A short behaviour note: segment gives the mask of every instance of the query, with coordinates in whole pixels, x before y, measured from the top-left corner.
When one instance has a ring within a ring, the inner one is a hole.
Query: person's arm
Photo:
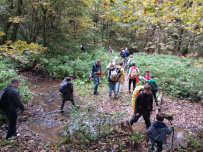
[[[167,126],[166,130],[166,134],[171,134],[173,130],[173,128],[172,126],[169,130]]]
[[[140,72],[138,68],[137,67],[137,71],[138,75],[136,76],[139,76]]]
[[[108,70],[108,77],[107,75],[108,79],[107,77],[109,83],[110,81],[110,70]]]
[[[139,109],[141,97],[141,93],[138,93],[135,103],[135,109],[136,113],[139,113]]]
[[[128,74],[127,78],[127,82],[129,80],[131,72],[132,67],[131,67]]]
[[[15,103],[16,107],[20,108],[21,112],[22,111],[26,110],[24,108],[24,106],[22,102],[19,94],[18,91],[14,90],[12,90],[11,94],[12,92],[11,97],[12,101]]]
[[[151,92],[150,99],[150,112],[152,112],[153,108],[153,96]]]

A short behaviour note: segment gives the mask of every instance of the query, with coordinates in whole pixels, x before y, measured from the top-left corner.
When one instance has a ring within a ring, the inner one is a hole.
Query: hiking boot
[[[128,93],[131,93],[131,91],[128,91]]]
[[[116,95],[114,98],[117,99],[118,99]]]
[[[60,110],[60,113],[64,113],[64,110]]]
[[[99,95],[99,92],[95,93],[93,94],[95,95]]]
[[[156,102],[156,106],[159,106],[158,102]]]

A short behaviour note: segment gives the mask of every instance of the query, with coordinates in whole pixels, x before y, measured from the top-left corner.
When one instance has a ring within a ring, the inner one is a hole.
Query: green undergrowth
[[[13,69],[9,68],[3,63],[0,60],[0,90],[2,90],[5,86],[6,88],[6,85],[10,83],[13,78],[18,79],[20,80],[20,84],[18,88],[21,98],[22,99],[24,103],[29,102],[27,101],[33,97],[33,95],[29,90],[29,89],[27,85],[25,85],[26,83],[26,79],[21,76],[17,75],[17,71]],[[0,125],[2,124],[6,117],[4,116],[2,111],[0,111]]]
[[[202,60],[196,60],[195,57],[190,57],[186,58],[169,55],[148,54],[144,53],[136,53],[132,55],[136,63],[136,64],[140,71],[140,75],[144,77],[144,72],[146,69],[150,70],[150,74],[155,75],[155,79],[158,85],[159,91],[160,91],[167,95],[170,95],[175,98],[186,99],[193,101],[201,101],[203,104],[203,79]],[[89,81],[87,77],[90,75],[90,70],[93,62],[100,58],[103,69],[103,78],[102,83],[107,87],[107,79],[106,77],[107,73],[106,66],[109,62],[113,60],[115,56],[119,56],[121,52],[113,53],[106,53],[106,50],[102,48],[103,49],[88,50],[88,52],[81,52],[80,50],[69,52],[62,54],[43,54],[32,56],[28,54],[24,54],[24,56],[28,61],[28,63],[19,63],[19,61],[14,61],[10,58],[6,58],[4,61],[7,63],[11,63],[16,64],[18,68],[23,69],[31,69],[37,72],[42,72],[46,73],[55,78],[64,78],[70,74],[74,74],[75,78],[75,85],[82,86],[86,86],[94,82],[93,81]],[[140,85],[144,83],[141,81],[137,84]],[[118,63],[123,60],[120,57]],[[200,66],[196,66],[198,61]],[[92,89],[89,86],[88,89]],[[82,91],[81,94],[85,94]]]

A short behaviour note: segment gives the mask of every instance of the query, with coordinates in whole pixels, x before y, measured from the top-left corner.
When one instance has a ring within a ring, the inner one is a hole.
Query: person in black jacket
[[[133,115],[131,119],[130,120],[131,125],[132,127],[133,123],[137,122],[141,115],[142,115],[145,121],[145,126],[146,124],[147,130],[149,128],[151,124],[150,120],[150,116],[152,112],[153,106],[152,108],[153,104],[153,97],[151,91],[151,86],[147,84],[144,87],[144,91],[141,91],[139,92],[135,102],[135,110]]]
[[[71,103],[75,106],[76,106],[74,101],[73,94],[73,81],[72,81],[74,77],[71,73],[70,75],[63,80],[64,81],[68,82],[67,83],[66,88],[67,86],[67,90],[69,90],[68,93],[65,94],[65,93],[60,94],[62,95],[61,112],[62,114],[64,112],[63,108],[64,108],[65,101],[71,101]]]
[[[5,105],[3,109],[3,111],[6,115],[7,118],[9,122],[9,125],[6,137],[6,139],[11,138],[13,136],[17,136],[16,128],[17,118],[18,114],[17,113],[18,108],[20,108],[22,116],[24,113],[24,106],[22,102],[18,91],[17,90],[18,87],[20,82],[18,79],[13,79],[10,84],[9,84],[2,90],[5,92],[3,96],[2,101],[4,101]]]

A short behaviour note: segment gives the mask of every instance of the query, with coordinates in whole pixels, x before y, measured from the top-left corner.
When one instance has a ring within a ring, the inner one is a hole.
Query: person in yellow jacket
[[[118,67],[120,70],[120,76],[117,86],[117,91],[120,93],[122,93],[122,89],[124,84],[125,78],[125,73],[123,65],[123,61],[122,63],[121,61]]]

